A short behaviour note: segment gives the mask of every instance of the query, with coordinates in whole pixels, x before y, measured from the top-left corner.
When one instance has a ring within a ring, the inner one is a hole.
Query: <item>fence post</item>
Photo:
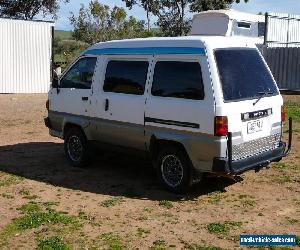
[[[269,23],[268,22],[269,16],[267,12],[265,14],[265,28],[264,41],[264,45],[267,46],[267,42],[268,30]]]

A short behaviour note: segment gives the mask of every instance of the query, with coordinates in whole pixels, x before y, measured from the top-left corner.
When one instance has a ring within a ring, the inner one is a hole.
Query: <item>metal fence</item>
[[[263,55],[269,66],[276,80],[278,85],[281,90],[285,90],[300,91],[300,47],[293,47],[289,48],[283,47],[268,47],[264,46],[262,50]]]
[[[265,45],[272,47],[300,47],[300,15],[285,14],[277,13],[270,13],[266,15],[266,20],[265,41]]]
[[[266,14],[266,25],[264,45],[262,49],[262,52],[276,80],[278,85],[281,90],[300,91],[300,16],[297,15],[274,13]]]

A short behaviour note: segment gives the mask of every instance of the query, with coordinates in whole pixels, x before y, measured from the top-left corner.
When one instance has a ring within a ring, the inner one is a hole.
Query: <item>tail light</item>
[[[284,106],[281,106],[281,121],[284,122],[286,121],[286,115]]]
[[[228,118],[225,116],[218,116],[216,117],[215,118],[215,136],[226,136],[228,133]]]
[[[46,103],[46,108],[49,112],[49,100],[47,100]]]

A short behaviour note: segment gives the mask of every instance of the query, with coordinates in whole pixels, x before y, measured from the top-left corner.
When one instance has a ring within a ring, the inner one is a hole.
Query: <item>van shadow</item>
[[[167,192],[160,185],[157,180],[150,162],[146,159],[114,153],[95,151],[97,155],[93,160],[91,166],[85,169],[78,169],[71,167],[64,156],[62,143],[42,142],[30,142],[16,145],[0,146],[0,171],[12,174],[52,185],[81,191],[114,196],[121,196],[139,199],[158,200],[192,200],[202,195],[208,194],[215,191],[224,191],[225,187],[236,183],[232,180],[227,178],[205,178],[201,184],[196,185],[190,193],[186,195],[178,195]]]

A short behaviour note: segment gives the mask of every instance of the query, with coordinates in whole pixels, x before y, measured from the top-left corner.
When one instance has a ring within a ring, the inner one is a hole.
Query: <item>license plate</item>
[[[261,131],[263,128],[263,121],[261,120],[256,120],[254,121],[248,122],[247,126],[248,132],[248,134],[250,134]]]

